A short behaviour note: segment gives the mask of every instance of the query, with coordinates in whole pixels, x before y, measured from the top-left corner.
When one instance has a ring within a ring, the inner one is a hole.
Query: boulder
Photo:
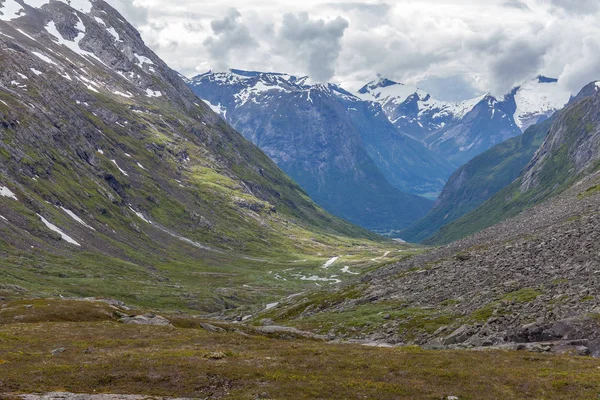
[[[166,326],[171,326],[171,322],[164,317],[149,313],[144,315],[130,316],[122,317],[119,321],[126,324],[141,325]]]
[[[456,344],[463,343],[470,337],[470,326],[466,325],[463,325],[448,336],[443,340],[443,345],[452,345]]]

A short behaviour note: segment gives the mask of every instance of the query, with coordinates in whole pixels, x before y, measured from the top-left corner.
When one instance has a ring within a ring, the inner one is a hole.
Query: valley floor
[[[302,339],[290,334],[266,335],[241,325],[221,325],[224,330],[210,325],[202,328],[198,319],[181,316],[168,316],[173,326],[152,326],[126,325],[117,321],[119,309],[104,303],[56,300],[31,300],[0,303],[0,394],[0,398],[17,398],[19,393],[46,393],[51,392],[135,394],[145,396],[245,399],[449,399],[597,399],[600,393],[600,360],[581,357],[542,355],[523,352],[493,351],[426,351],[416,348],[377,348],[354,345],[328,344],[322,341]]]

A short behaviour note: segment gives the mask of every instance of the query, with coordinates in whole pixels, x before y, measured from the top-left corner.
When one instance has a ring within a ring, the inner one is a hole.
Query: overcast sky
[[[391,79],[420,87],[445,100],[458,100],[489,91],[502,95],[513,87],[540,74],[559,78],[562,85],[574,92],[590,81],[600,79],[600,0],[356,0],[352,1],[318,0],[107,0],[123,13],[140,31],[147,44],[175,69],[188,76],[208,71],[232,68],[308,75],[315,81],[332,81],[354,91],[380,73]]]

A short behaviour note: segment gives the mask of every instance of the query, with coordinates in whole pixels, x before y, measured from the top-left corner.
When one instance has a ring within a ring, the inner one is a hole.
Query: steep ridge
[[[518,178],[475,210],[443,228],[427,242],[432,243],[447,243],[478,231],[517,214],[530,207],[560,193],[574,184],[583,176],[598,169],[600,156],[600,95],[598,83],[591,83],[584,88],[556,118],[552,123],[548,136]]]
[[[570,94],[559,87],[557,80],[540,76],[514,89],[500,99],[489,94],[458,103],[445,102],[434,99],[431,95],[416,88],[404,85],[382,77],[364,86],[358,93],[361,98],[379,103],[392,123],[402,132],[406,133],[426,144],[430,149],[458,166],[462,165],[493,146],[515,136],[522,134],[527,128],[548,118],[568,102]]]
[[[372,229],[382,230],[397,229],[415,221],[415,215],[424,215],[432,204],[427,200],[400,192],[398,187],[423,194],[435,192],[450,172],[448,165],[439,161],[419,143],[398,133],[387,120],[379,107],[364,102],[335,85],[305,85],[306,78],[298,78],[287,75],[232,70],[227,73],[207,73],[190,80],[190,87],[222,115],[247,138],[264,150],[277,164],[303,187],[315,201],[329,211],[350,221]]]
[[[271,162],[269,158],[225,123],[192,93],[180,76],[148,49],[137,31],[103,0],[52,1],[6,0],[0,4],[0,250],[3,260],[0,293],[25,292],[82,296],[111,296],[140,304],[151,302],[155,307],[188,308],[213,311],[233,307],[282,288],[274,274],[267,278],[267,271],[290,266],[301,255],[321,253],[378,238],[371,233],[329,215],[311,201],[304,191]],[[232,282],[248,281],[271,282],[263,289],[234,290]],[[320,266],[318,257],[310,262]]]
[[[424,218],[399,234],[403,239],[410,242],[419,242],[433,235],[443,226],[452,222],[478,207],[482,203],[513,182],[519,175],[535,153],[540,147],[549,131],[554,117],[529,128],[524,134],[506,141],[493,147],[475,158],[460,168],[452,175],[431,211]]]

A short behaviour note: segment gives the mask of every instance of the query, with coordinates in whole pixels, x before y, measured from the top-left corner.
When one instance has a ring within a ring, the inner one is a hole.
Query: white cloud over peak
[[[189,76],[212,69],[221,70],[229,68],[282,72],[310,76],[316,81],[334,81],[354,90],[380,73],[397,81],[422,86],[440,98],[459,99],[489,91],[502,95],[516,85],[538,75],[556,77],[575,94],[585,83],[600,78],[600,3],[596,0],[491,0],[484,2],[461,0],[334,1],[330,0],[182,0],[170,3],[158,0],[108,0],[139,29],[147,43],[174,68]]]

